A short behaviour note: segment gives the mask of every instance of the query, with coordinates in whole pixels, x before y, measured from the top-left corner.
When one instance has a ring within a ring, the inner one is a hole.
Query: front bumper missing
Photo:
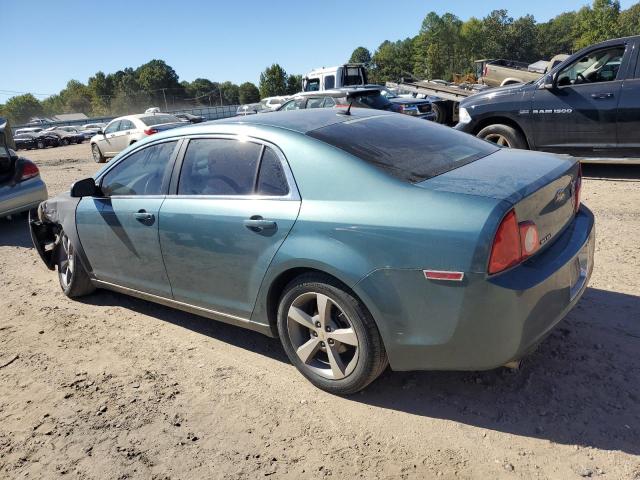
[[[29,213],[29,221],[30,235],[35,248],[48,269],[55,270],[56,258],[55,252],[57,248],[56,241],[59,230],[58,226],[52,223],[40,220],[33,209]]]

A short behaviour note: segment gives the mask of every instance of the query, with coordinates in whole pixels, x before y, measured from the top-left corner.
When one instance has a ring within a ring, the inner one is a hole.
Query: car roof
[[[306,109],[265,113],[248,116],[234,117],[207,122],[199,125],[224,124],[235,124],[258,125],[285,129],[301,133],[306,133],[321,128],[338,123],[376,116],[385,115],[394,115],[394,113],[371,109],[359,108],[352,108],[349,115],[344,115],[344,109]]]

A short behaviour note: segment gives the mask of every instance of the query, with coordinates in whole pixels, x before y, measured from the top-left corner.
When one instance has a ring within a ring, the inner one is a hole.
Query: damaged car
[[[41,202],[47,198],[47,188],[40,175],[39,169],[34,162],[20,156],[13,150],[14,144],[11,129],[6,119],[0,117],[0,218],[18,214],[38,207]]]

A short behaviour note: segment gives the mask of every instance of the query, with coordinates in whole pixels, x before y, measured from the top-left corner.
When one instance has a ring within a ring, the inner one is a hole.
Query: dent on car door
[[[162,260],[158,235],[158,216],[168,185],[169,172],[174,156],[176,141],[160,142],[135,151],[120,161],[107,171],[99,181],[103,197],[86,197],[81,200],[76,210],[77,230],[84,249],[97,279],[114,284],[162,296],[171,297],[171,289]]]
[[[260,286],[270,262],[295,222],[300,208],[299,196],[288,171],[286,160],[275,148],[251,141],[242,142],[232,139],[191,139],[186,150],[174,194],[168,196],[160,211],[160,240],[163,256],[175,299],[219,312],[224,315],[246,319],[250,318]]]

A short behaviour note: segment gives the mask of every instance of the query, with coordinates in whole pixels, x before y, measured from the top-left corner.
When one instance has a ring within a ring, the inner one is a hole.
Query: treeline
[[[191,82],[180,80],[174,69],[163,61],[155,59],[135,69],[127,68],[108,74],[98,72],[85,84],[77,80],[70,80],[65,88],[57,94],[52,95],[41,101],[31,94],[18,95],[9,99],[4,105],[0,105],[0,115],[8,117],[16,124],[24,123],[33,117],[44,117],[65,113],[81,112],[93,117],[121,115],[140,112],[151,106],[157,106],[166,110],[205,106],[233,105],[258,102],[263,97],[297,92],[301,90],[301,75],[289,75],[277,64],[270,66],[261,74],[259,87],[249,81],[238,85],[229,81],[218,82],[203,78],[198,78]]]
[[[563,13],[545,23],[537,23],[532,15],[528,15],[515,19],[509,16],[507,10],[495,10],[482,19],[472,18],[464,22],[450,12],[440,16],[433,11],[425,17],[418,35],[397,41],[384,41],[372,55],[365,47],[359,47],[354,50],[349,61],[369,64],[371,82],[397,81],[402,77],[413,76],[419,78],[452,80],[453,74],[473,73],[474,60],[486,58],[506,58],[530,63],[542,59],[548,60],[558,53],[573,53],[581,48],[606,39],[640,34],[640,2],[622,11],[618,0],[595,0],[590,7],[584,7],[577,11]]]
[[[537,23],[531,14],[515,19],[505,10],[495,10],[482,19],[472,18],[464,22],[450,12],[440,16],[433,11],[425,17],[418,35],[397,41],[384,41],[372,55],[365,47],[356,47],[349,61],[368,64],[371,82],[395,81],[406,76],[450,80],[454,74],[473,73],[473,61],[482,58],[506,58],[527,62],[550,58],[559,53],[571,53],[587,45],[610,38],[640,34],[640,2],[623,11],[617,0],[595,0],[592,5],[573,12],[563,13],[545,23]],[[91,116],[110,116],[138,112],[150,106],[172,109],[191,107],[254,103],[265,97],[297,93],[301,90],[301,76],[288,74],[279,64],[273,64],[261,73],[259,85],[248,82],[237,85],[231,82],[218,82],[203,78],[181,82],[173,68],[161,60],[153,60],[135,69],[128,68],[109,74],[98,72],[85,83],[72,79],[62,91],[41,101],[29,93],[9,98],[5,105],[0,105],[0,115],[10,117],[14,123],[23,123],[33,117],[49,116],[62,113],[81,112]]]

